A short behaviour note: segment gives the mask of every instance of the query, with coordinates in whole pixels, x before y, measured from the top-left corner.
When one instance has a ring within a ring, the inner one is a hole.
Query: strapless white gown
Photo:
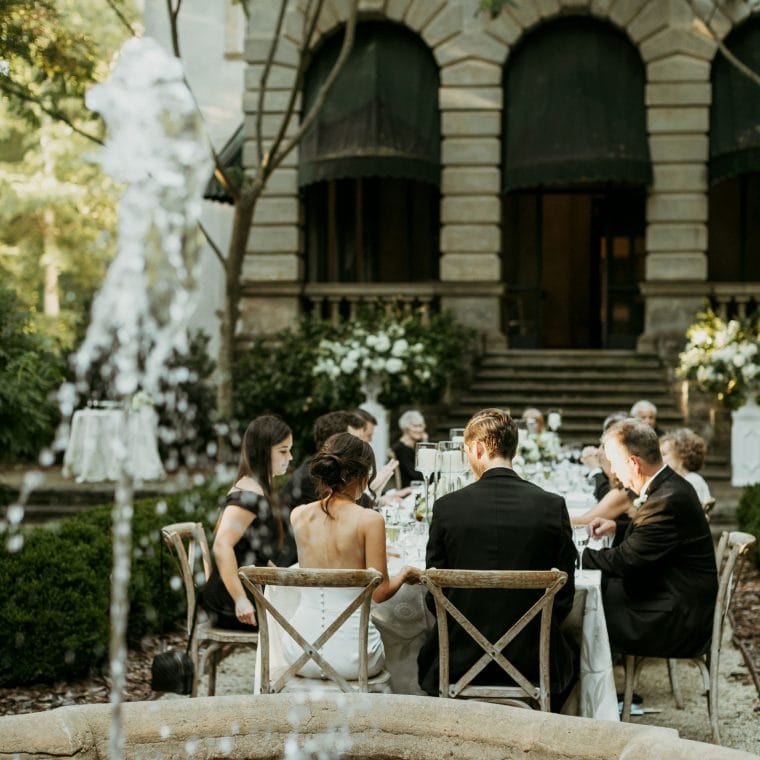
[[[311,643],[315,641],[319,636],[356,597],[360,589],[350,588],[301,588],[299,604],[290,621],[296,630]],[[361,610],[357,609],[327,641],[319,652],[342,677],[353,680],[358,679],[359,657],[358,642]],[[378,674],[383,668],[385,660],[384,648],[380,634],[370,619],[368,627],[368,673],[370,677]],[[303,654],[303,650],[287,633],[283,632],[283,654],[288,664],[292,664]],[[299,671],[299,675],[311,678],[323,678],[321,668],[310,658]]]

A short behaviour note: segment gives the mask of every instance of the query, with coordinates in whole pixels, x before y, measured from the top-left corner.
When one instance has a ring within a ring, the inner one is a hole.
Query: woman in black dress
[[[257,625],[253,602],[244,589],[238,575],[238,568],[247,565],[264,565],[278,556],[285,539],[285,527],[272,494],[272,478],[284,474],[291,460],[292,434],[287,424],[275,416],[268,415],[254,419],[245,431],[237,477],[225,500],[216,528],[213,549],[216,567],[200,595],[200,604],[209,615],[213,625],[230,629],[249,630]]]

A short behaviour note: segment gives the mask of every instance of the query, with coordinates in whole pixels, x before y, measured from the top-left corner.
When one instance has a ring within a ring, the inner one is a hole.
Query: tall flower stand
[[[738,487],[760,483],[760,409],[753,395],[742,407],[732,413],[731,447],[732,485]]]
[[[389,419],[388,410],[378,402],[379,388],[376,384],[365,383],[362,388],[366,399],[360,404],[360,408],[364,409],[375,417],[377,421],[372,440],[372,446],[375,457],[377,469],[381,468],[387,461],[390,447],[389,434]]]

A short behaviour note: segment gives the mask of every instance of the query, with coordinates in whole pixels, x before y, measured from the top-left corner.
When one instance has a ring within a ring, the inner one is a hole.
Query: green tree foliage
[[[757,539],[757,543],[753,552],[753,560],[756,566],[760,569],[760,484],[755,484],[744,489],[737,508],[736,518],[739,529],[754,535]]]
[[[63,363],[53,341],[33,329],[29,313],[11,290],[0,288],[0,461],[17,461],[21,459],[34,459],[42,447],[51,442],[59,417],[58,407],[52,395],[63,380],[64,372]]]

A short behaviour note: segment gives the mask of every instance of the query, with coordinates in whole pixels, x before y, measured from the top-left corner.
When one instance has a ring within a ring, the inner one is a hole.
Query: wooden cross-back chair
[[[716,552],[716,561],[719,577],[719,582],[713,619],[712,638],[709,652],[699,657],[686,659],[696,664],[702,677],[711,727],[713,743],[720,744],[718,705],[719,666],[725,620],[730,606],[731,599],[743,560],[756,542],[754,535],[736,531],[730,532],[724,531],[720,537]],[[645,660],[649,658],[632,655],[625,655],[625,680],[622,721],[630,721],[633,692]],[[678,708],[683,710],[683,699],[677,679],[676,664],[680,658],[669,658],[667,662],[673,694]]]
[[[204,582],[208,581],[212,568],[208,543],[202,524],[198,522],[184,522],[164,526],[161,530],[162,538],[178,561],[187,601],[187,631],[190,636],[197,598],[196,591],[197,574],[202,570]],[[190,651],[194,667],[194,674],[191,695],[196,697],[201,674],[208,669],[208,696],[215,696],[217,666],[226,657],[240,647],[255,647],[258,642],[258,633],[226,629],[213,626],[199,609]],[[196,570],[198,559],[203,567]]]
[[[344,692],[388,691],[389,674],[385,671],[372,678],[368,678],[368,633],[372,593],[382,580],[382,574],[375,570],[282,568],[246,566],[239,569],[242,584],[253,592],[259,625],[261,662],[260,667],[261,693],[276,693],[282,691],[291,679],[300,679],[298,672],[311,658],[328,678]],[[284,613],[265,594],[263,586],[271,587],[344,588],[357,588],[357,595],[314,641],[309,640],[291,624]],[[324,659],[319,650],[339,629],[357,609],[361,610],[358,643],[358,680],[352,681],[343,677]],[[272,633],[269,624],[268,615],[302,648],[303,654],[273,681],[270,674],[270,648]],[[303,678],[304,683],[318,680]]]
[[[541,711],[550,711],[550,636],[554,597],[567,581],[567,573],[554,569],[547,571],[511,571],[447,570],[429,569],[422,574],[421,581],[433,596],[435,602],[439,641],[439,696],[446,698],[470,698],[524,707],[538,706]],[[505,633],[494,642],[489,641],[443,593],[446,588],[535,590],[544,592]],[[539,683],[534,685],[502,652],[530,622],[540,615],[539,670]],[[452,617],[485,652],[456,683],[450,684],[449,665],[449,626],[448,616]],[[471,683],[491,661],[497,663],[516,685],[475,686]]]

